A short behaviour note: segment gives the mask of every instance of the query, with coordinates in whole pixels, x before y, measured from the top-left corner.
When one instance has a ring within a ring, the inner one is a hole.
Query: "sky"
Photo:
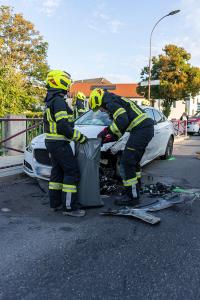
[[[159,55],[166,44],[172,43],[184,48],[191,53],[192,57],[191,61],[192,65],[200,67],[200,0],[145,0],[141,1],[131,0],[47,0],[0,0],[0,5],[8,5],[14,7],[14,12],[23,14],[25,18],[35,24],[35,27],[49,44],[48,55],[48,63],[52,69],[61,69],[69,72],[74,80],[99,77],[103,77],[114,83],[122,83],[139,82],[141,69],[148,64],[149,54],[149,45],[150,33],[156,21],[173,10],[180,9],[181,12],[173,16],[167,17],[158,24],[153,34],[152,41],[152,55]]]

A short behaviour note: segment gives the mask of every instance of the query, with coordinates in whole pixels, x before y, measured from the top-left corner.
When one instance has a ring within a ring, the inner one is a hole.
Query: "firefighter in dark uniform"
[[[82,134],[77,130],[73,128],[74,120],[73,112],[68,105],[65,100],[72,81],[70,75],[66,72],[58,70],[53,70],[48,73],[46,81],[48,91],[45,100],[46,107],[44,117],[44,124],[46,136],[45,141],[46,147],[50,155],[52,163],[52,167],[49,185],[49,189],[50,207],[54,210],[58,209],[58,207],[62,206],[64,215],[68,215],[81,217],[85,215],[85,211],[78,208],[77,186],[79,179],[79,173],[78,164],[70,145],[70,141],[84,143],[87,141],[87,137]]]
[[[75,97],[73,102],[74,108],[74,115],[75,119],[76,119],[81,116],[81,115],[87,111],[87,110],[84,105],[84,102],[86,98],[85,94],[81,92],[78,92]]]
[[[102,138],[102,143],[105,143],[118,140],[126,132],[131,132],[121,159],[121,164],[123,184],[125,188],[126,194],[124,195],[124,199],[120,199],[116,200],[116,204],[121,205],[135,206],[135,205],[139,204],[139,193],[141,182],[141,177],[140,162],[143,155],[148,144],[154,136],[154,127],[153,120],[137,105],[132,101],[99,88],[95,88],[90,94],[89,105],[93,111],[101,110],[102,111],[107,111],[112,119],[112,122],[110,126],[105,128],[98,136]]]

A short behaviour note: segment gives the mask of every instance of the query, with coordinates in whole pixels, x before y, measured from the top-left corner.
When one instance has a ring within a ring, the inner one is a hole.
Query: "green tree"
[[[25,19],[22,14],[14,13],[12,8],[7,6],[0,6],[0,34],[2,37],[0,41],[0,58],[5,64],[9,63],[10,64],[17,69],[20,70],[31,79],[44,80],[48,70],[48,66],[46,58],[47,56],[48,43],[42,40],[44,39],[35,28],[34,24],[33,24]]]
[[[49,69],[46,58],[48,45],[43,39],[32,23],[24,19],[24,17],[20,14],[14,14],[13,9],[7,6],[0,6],[0,88],[0,115],[3,116],[10,113],[17,114],[28,110],[35,111],[40,109],[42,100],[45,94],[45,88],[43,82]]]
[[[163,50],[165,54],[161,54],[157,57],[153,57],[152,61],[151,80],[160,80],[160,86],[151,86],[151,97],[153,100],[158,99],[163,99],[163,111],[166,116],[169,116],[171,108],[173,101],[183,100],[190,95],[194,97],[200,92],[200,68],[191,66],[189,62],[191,55],[184,48],[169,44],[165,46]],[[141,77],[142,81],[148,80],[148,73],[149,71],[148,67],[144,67],[141,73]],[[145,95],[147,98],[148,87],[144,87],[138,86],[138,93]]]
[[[0,117],[6,116],[8,114],[18,114],[23,113],[26,111],[36,111],[41,110],[41,99],[43,99],[44,93],[44,88],[38,85],[34,85],[29,82],[26,77],[22,72],[18,71],[8,64],[7,66],[0,66]]]

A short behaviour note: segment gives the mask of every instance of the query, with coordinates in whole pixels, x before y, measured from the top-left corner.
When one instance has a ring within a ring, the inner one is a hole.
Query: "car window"
[[[163,117],[160,112],[154,109],[153,112],[156,123],[159,123],[164,121],[163,118]]]
[[[146,113],[147,113],[150,118],[154,120],[154,117],[152,109],[144,109]]]
[[[111,120],[106,112],[102,112],[100,111],[94,112],[91,110],[89,110],[89,111],[76,120],[75,123],[77,125],[92,125],[109,126],[111,124]]]

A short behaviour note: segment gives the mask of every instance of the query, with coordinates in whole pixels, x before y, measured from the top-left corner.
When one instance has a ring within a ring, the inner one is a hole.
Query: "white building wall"
[[[190,100],[186,101],[186,110],[189,116],[192,116],[199,110],[200,106],[200,94],[198,95],[193,98],[191,96]]]

